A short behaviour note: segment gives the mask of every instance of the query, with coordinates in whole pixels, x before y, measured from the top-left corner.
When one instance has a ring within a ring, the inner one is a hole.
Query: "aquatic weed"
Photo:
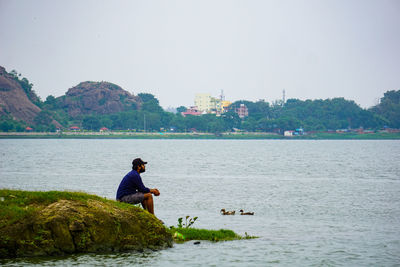
[[[190,228],[195,222],[198,218],[199,217],[190,218],[190,217],[188,214],[185,218],[185,223],[181,223],[183,222],[183,218],[182,217],[178,218],[178,223],[177,227],[180,228]]]

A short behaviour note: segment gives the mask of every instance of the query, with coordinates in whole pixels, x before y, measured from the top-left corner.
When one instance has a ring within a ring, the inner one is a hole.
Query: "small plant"
[[[198,218],[199,217],[190,218],[189,214],[188,216],[185,217],[185,223],[183,223],[183,219],[182,217],[178,218],[178,223],[177,227],[180,228],[190,228]]]

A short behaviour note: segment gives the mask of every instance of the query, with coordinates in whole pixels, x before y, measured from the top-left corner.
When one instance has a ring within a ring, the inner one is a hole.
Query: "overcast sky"
[[[354,101],[364,107],[371,107],[387,90],[400,90],[400,0],[349,0],[237,1],[192,1],[188,0],[174,1],[149,0],[137,1],[86,1],[0,0],[0,65],[10,71],[14,69],[34,83],[34,89],[43,100],[49,95],[59,96],[65,94],[68,89],[83,81],[109,81],[134,94],[145,92],[155,94],[163,107],[192,106],[196,93],[208,93],[217,97],[223,89],[227,100],[235,101],[242,99],[254,101],[261,99],[271,102],[282,98],[282,90],[286,89],[286,98],[311,99],[321,99],[341,97]]]

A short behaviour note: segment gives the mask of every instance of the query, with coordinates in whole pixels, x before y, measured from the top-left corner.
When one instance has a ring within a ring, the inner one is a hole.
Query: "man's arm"
[[[159,196],[160,194],[159,190],[154,188],[155,189],[152,189],[145,187],[143,183],[140,175],[138,173],[135,177],[136,181],[136,184],[139,192],[146,193],[151,193],[155,195],[155,196]]]
[[[145,187],[139,174],[135,174],[133,177],[134,183],[139,192],[146,193],[148,193],[152,191],[149,188]]]
[[[150,193],[154,194],[155,196],[159,196],[160,194],[159,190],[155,188],[154,189],[150,189]]]

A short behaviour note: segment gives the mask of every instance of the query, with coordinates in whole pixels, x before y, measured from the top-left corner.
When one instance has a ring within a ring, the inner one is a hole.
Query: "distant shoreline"
[[[0,132],[0,139],[206,139],[229,140],[313,140],[400,140],[400,133],[389,133],[385,132],[371,133],[331,133],[321,132],[297,136],[288,137],[272,133],[259,132],[237,133],[223,133],[219,134],[205,133],[167,133],[155,132],[151,133],[125,132],[65,132],[61,133],[49,132]]]

